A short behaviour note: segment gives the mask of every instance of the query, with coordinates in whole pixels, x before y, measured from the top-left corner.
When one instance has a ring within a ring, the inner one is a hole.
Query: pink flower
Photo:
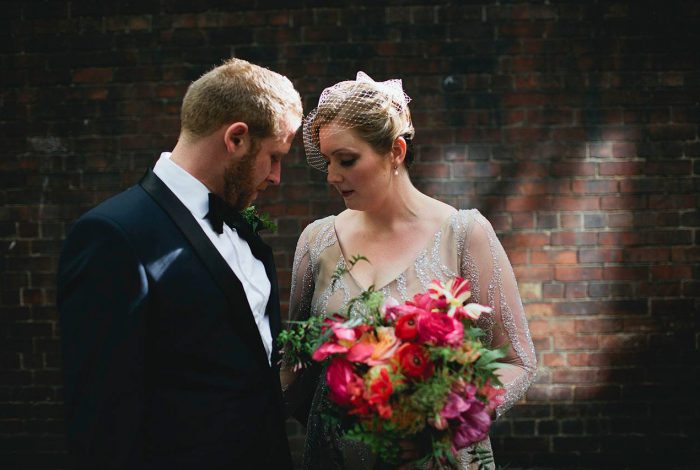
[[[328,320],[326,324],[330,326],[333,334],[330,340],[318,347],[312,354],[312,359],[316,361],[322,361],[332,354],[342,354],[348,352],[362,335],[372,327],[365,325],[360,325],[352,328],[344,327],[342,321],[334,321]]]
[[[481,441],[487,437],[489,428],[491,423],[491,418],[485,408],[484,404],[476,399],[471,399],[468,403],[468,408],[459,415],[459,424],[454,434],[453,439],[454,444],[457,449],[461,449],[473,444]]]
[[[389,306],[386,309],[386,316],[398,319],[406,315],[418,315],[426,312],[426,310],[411,304],[410,301],[404,304]]]
[[[450,392],[448,395],[447,400],[440,414],[443,418],[449,419],[453,419],[457,418],[465,411],[469,409],[469,403],[461,396],[454,392]]]
[[[471,296],[470,285],[468,281],[460,277],[456,277],[443,286],[440,281],[434,280],[430,285],[428,292],[429,296],[439,305],[439,309],[445,312],[449,316],[455,316],[456,311],[461,308],[469,297]]]
[[[347,347],[334,342],[326,342],[314,351],[312,355],[312,359],[316,361],[322,361],[330,355],[335,354],[344,353],[348,351]]]
[[[428,342],[437,345],[447,345],[458,346],[463,341],[464,331],[462,323],[458,320],[445,314],[431,312],[420,315],[418,321],[418,334],[420,342]]]
[[[356,341],[358,337],[358,333],[355,328],[351,328],[343,327],[341,323],[333,323],[331,327],[335,337],[339,340],[351,341],[352,342]]]
[[[457,449],[460,449],[482,440],[487,436],[491,422],[491,418],[484,404],[475,397],[476,387],[471,384],[467,384],[463,382],[457,385],[448,395],[446,403],[440,413],[441,417],[456,422],[456,427],[453,439],[454,444]]]
[[[371,357],[375,349],[374,345],[368,342],[358,342],[349,349],[345,357],[348,361],[355,362],[364,362]]]
[[[395,307],[399,305],[398,301],[392,297],[387,297],[384,302],[383,306],[381,307],[380,312],[383,318],[387,321],[394,322],[397,318],[396,311],[391,307]]]
[[[412,301],[410,300],[405,303],[409,305],[413,305],[419,309],[419,310],[429,312],[438,309],[434,300],[429,293],[418,293],[420,294],[415,294]]]
[[[329,390],[329,399],[341,406],[348,407],[352,405],[353,399],[353,394],[351,391],[363,389],[363,383],[361,378],[354,373],[352,366],[349,362],[341,357],[334,357],[330,362],[326,371],[326,380]]]
[[[468,399],[473,399],[476,395],[477,389],[475,385],[464,380],[465,379],[460,378],[452,384],[452,391]]]

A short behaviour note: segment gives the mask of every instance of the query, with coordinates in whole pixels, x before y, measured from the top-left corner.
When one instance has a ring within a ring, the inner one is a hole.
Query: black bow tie
[[[223,223],[236,230],[239,236],[248,242],[249,246],[257,238],[257,234],[252,229],[250,225],[237,210],[220,197],[213,193],[209,193],[209,211],[205,216],[209,221],[214,231],[218,234],[223,233]]]

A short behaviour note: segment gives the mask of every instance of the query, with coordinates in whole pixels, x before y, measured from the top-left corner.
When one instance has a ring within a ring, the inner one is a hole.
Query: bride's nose
[[[336,170],[336,166],[331,163],[329,163],[327,169],[328,173],[327,174],[327,182],[330,184],[334,184],[338,183],[342,181],[342,175]]]

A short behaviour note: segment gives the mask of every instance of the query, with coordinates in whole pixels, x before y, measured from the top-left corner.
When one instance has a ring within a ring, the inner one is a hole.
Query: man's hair
[[[247,124],[252,138],[262,138],[281,135],[283,131],[280,127],[280,123],[289,112],[301,119],[302,107],[300,95],[287,77],[241,59],[231,58],[219,66],[207,72],[190,85],[184,97],[181,112],[181,131],[196,139],[209,135],[225,124],[236,122],[243,122]]]

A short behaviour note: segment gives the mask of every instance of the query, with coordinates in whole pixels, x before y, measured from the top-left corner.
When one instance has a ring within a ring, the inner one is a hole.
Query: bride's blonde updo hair
[[[309,113],[303,123],[303,137],[307,161],[310,166],[323,172],[327,172],[327,163],[320,152],[319,133],[320,128],[332,122],[339,130],[352,129],[379,154],[387,154],[391,149],[396,139],[401,136],[407,141],[407,152],[404,162],[407,167],[413,162],[413,148],[412,143],[415,132],[408,107],[409,97],[403,91],[400,78],[381,82],[375,82],[363,72],[358,72],[356,80],[340,82],[324,90],[319,99],[318,107]]]

